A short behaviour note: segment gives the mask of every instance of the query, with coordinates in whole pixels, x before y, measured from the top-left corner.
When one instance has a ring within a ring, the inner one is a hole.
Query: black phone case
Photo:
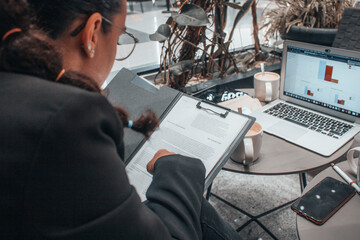
[[[354,188],[349,185],[330,177],[326,177],[325,179],[320,182],[291,205],[291,209],[300,215],[313,222],[319,225],[323,224],[355,194]]]

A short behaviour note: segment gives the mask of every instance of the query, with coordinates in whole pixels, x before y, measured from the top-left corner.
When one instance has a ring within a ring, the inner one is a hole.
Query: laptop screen
[[[360,118],[360,58],[347,57],[320,51],[312,50],[291,46],[287,46],[286,67],[284,82],[284,95],[293,98],[340,112]]]

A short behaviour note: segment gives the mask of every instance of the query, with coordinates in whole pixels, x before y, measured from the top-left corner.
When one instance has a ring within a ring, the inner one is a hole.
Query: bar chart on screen
[[[314,96],[314,93],[310,90],[308,86],[305,86],[305,89],[304,94],[310,96]]]
[[[334,90],[333,90],[331,94],[333,99],[334,99],[334,104],[340,107],[345,107],[354,106],[358,104],[357,101],[356,103],[357,98],[354,94],[353,97],[350,92],[346,93]]]
[[[335,79],[332,77],[334,69],[334,66],[329,65],[328,66],[326,61],[320,60],[318,74],[318,78],[325,81],[330,82],[337,84],[339,83],[339,80]]]
[[[360,88],[360,83],[359,79],[360,73],[360,60],[356,58],[326,52],[326,53],[314,50],[302,50],[298,48],[288,48],[286,55],[285,73],[282,78],[284,89],[284,95],[312,104],[319,105],[329,109],[355,116],[360,116],[360,98],[358,92]]]

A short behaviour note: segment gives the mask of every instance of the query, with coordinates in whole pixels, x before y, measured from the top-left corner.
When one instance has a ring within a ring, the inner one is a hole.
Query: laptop
[[[330,156],[355,136],[360,130],[360,52],[321,46],[302,42],[284,41],[280,86],[280,98],[272,102],[251,114],[262,126],[264,131],[324,156]]]

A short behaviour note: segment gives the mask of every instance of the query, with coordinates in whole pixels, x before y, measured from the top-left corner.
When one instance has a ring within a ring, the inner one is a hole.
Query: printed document
[[[152,175],[147,172],[146,167],[147,163],[151,160],[156,152],[161,149],[166,149],[171,152],[182,155],[200,159],[206,167],[206,177],[211,171],[224,154],[228,151],[230,146],[239,134],[249,119],[246,117],[237,113],[229,112],[225,118],[215,113],[224,113],[228,110],[213,105],[202,102],[200,109],[196,107],[198,100],[183,95],[162,121],[159,127],[144,144],[131,160],[126,169],[130,182],[136,189],[142,201],[146,200],[145,194],[152,180]]]

